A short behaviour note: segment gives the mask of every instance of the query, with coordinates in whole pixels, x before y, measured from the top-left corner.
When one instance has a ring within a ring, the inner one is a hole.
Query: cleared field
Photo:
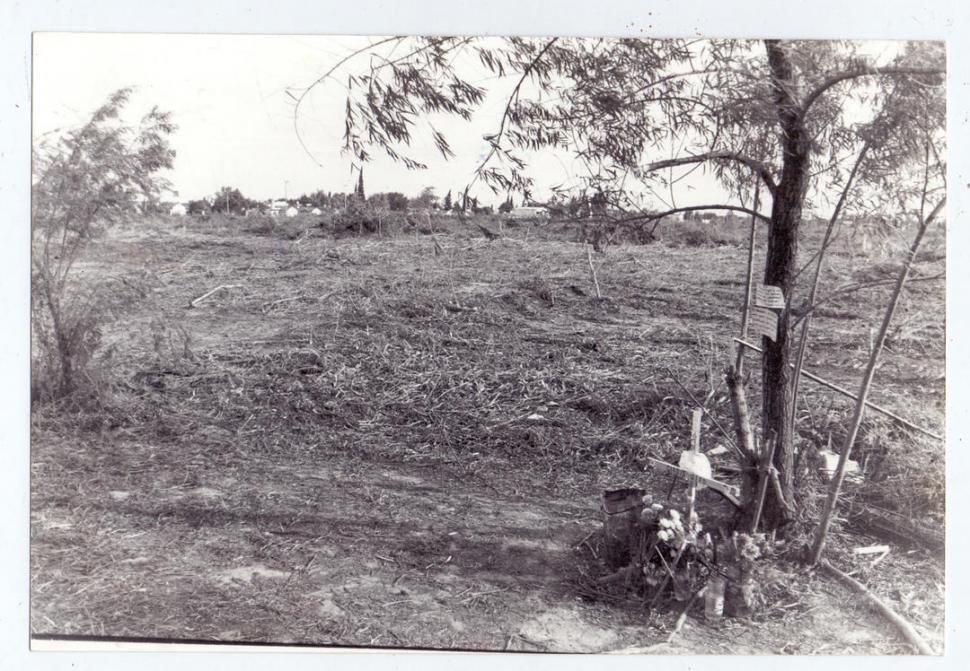
[[[32,416],[32,629],[34,634],[478,649],[599,651],[662,641],[677,613],[643,614],[638,604],[609,602],[587,592],[584,576],[595,568],[595,543],[581,543],[599,525],[598,494],[608,484],[635,482],[665,499],[670,480],[646,469],[647,456],[671,460],[687,445],[690,402],[681,385],[702,398],[719,380],[740,322],[745,251],[732,245],[690,246],[672,239],[645,246],[619,245],[594,258],[603,299],[595,298],[584,249],[560,229],[517,228],[493,243],[453,222],[433,239],[425,235],[331,239],[312,230],[229,231],[228,226],[178,228],[164,221],[128,231],[95,245],[77,269],[80,282],[122,276],[144,296],[105,330],[106,404],[80,413],[42,406]],[[719,629],[694,622],[665,652],[883,652],[894,649],[893,633],[827,579],[793,570],[763,620]],[[944,422],[943,281],[912,283],[877,378],[873,400],[939,432]],[[866,504],[890,506],[938,527],[942,522],[943,446],[872,420],[859,452],[871,477]],[[837,296],[817,314],[807,368],[854,390],[890,288],[881,284]],[[943,559],[918,550],[895,552],[862,576],[940,649],[943,636]],[[836,445],[848,403],[807,383],[799,424],[802,437],[823,447],[830,434]],[[878,282],[885,274],[842,254],[835,255],[832,287]],[[930,251],[917,270],[925,278],[942,272],[943,254]],[[873,542],[846,532],[835,539],[834,549]],[[716,390],[714,412],[729,426],[728,409]],[[707,424],[701,447],[712,448],[721,438]],[[225,285],[193,308],[189,301]],[[862,499],[859,488],[848,491],[848,503]],[[871,623],[863,634],[844,623]],[[758,396],[755,364],[750,396]]]

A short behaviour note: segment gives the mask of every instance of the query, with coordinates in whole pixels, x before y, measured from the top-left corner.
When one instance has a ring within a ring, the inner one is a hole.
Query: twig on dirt
[[[826,560],[822,559],[819,564],[823,570],[867,599],[870,605],[894,625],[911,645],[922,655],[934,655],[933,651],[926,642],[912,626],[909,622],[895,612],[884,602],[862,584],[833,566]]]
[[[288,585],[293,577],[298,572],[306,572],[310,566],[316,559],[319,553],[317,552],[312,555],[304,564],[302,567],[296,567],[291,571],[282,585],[277,591],[277,594],[281,593]]]
[[[688,613],[696,601],[706,593],[707,586],[705,585],[698,590],[688,599],[679,615],[671,632],[666,639],[666,643],[670,644],[683,627],[686,621]]]
[[[527,644],[540,649],[541,650],[547,650],[548,648],[546,644],[530,639],[520,634],[514,634],[510,637],[519,640]]]
[[[463,599],[459,602],[464,603],[470,600],[507,591],[511,588],[506,587],[502,588],[480,592],[473,592]]]
[[[578,548],[589,540],[597,531],[596,529],[591,531],[579,541],[573,545],[574,548]]]
[[[681,560],[688,545],[687,541],[684,540],[671,566],[668,566],[664,560],[665,567],[667,567],[667,572],[657,589],[648,606],[649,610],[653,608],[659,600],[664,590],[669,582],[673,577],[676,570]],[[662,556],[659,552],[657,556]]]
[[[299,300],[306,297],[304,293],[301,293],[294,296],[289,297],[267,302],[262,304],[261,309],[265,310],[268,307],[288,302]]]
[[[413,603],[415,600],[408,598],[410,599],[405,599],[388,602],[382,604],[382,607],[386,608],[394,605],[398,605],[408,603]]]
[[[221,290],[226,289],[237,288],[242,285],[220,285],[213,289],[194,299],[189,302],[189,306],[190,308],[194,307],[205,299],[211,296],[217,292]]]
[[[632,564],[624,567],[606,576],[597,579],[596,584],[601,585],[613,583],[629,577],[635,573],[638,567]]]
[[[293,296],[263,303],[261,306],[261,310],[265,310],[270,307],[280,304],[294,301],[309,297],[302,293]],[[316,298],[316,302],[323,302],[337,293],[337,290]]]

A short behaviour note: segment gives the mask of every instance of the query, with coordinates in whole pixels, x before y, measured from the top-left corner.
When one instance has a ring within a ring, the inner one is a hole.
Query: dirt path
[[[33,632],[94,636],[321,644],[326,645],[576,652],[645,651],[661,653],[876,652],[893,648],[892,632],[837,593],[819,593],[788,616],[754,625],[728,621],[714,628],[692,618],[672,645],[662,645],[674,615],[652,616],[583,600],[572,587],[577,564],[586,560],[574,546],[600,523],[592,497],[589,505],[544,497],[512,473],[503,482],[501,492],[466,474],[427,467],[334,459],[283,464],[252,460],[234,469],[199,467],[190,482],[178,482],[162,454],[154,454],[155,467],[132,473],[123,468],[78,485],[78,491],[34,513]]]

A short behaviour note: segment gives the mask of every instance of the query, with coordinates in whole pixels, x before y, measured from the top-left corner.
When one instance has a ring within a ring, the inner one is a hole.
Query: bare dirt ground
[[[582,575],[597,568],[598,493],[610,484],[634,482],[665,498],[670,480],[645,468],[648,455],[671,460],[685,446],[688,405],[675,382],[704,393],[708,368],[716,382],[730,333],[736,332],[745,253],[737,247],[620,246],[596,261],[605,300],[594,299],[581,245],[509,237],[490,244],[463,231],[439,236],[441,256],[427,236],[345,240],[158,228],[99,244],[79,268],[85,282],[113,273],[139,284],[145,298],[105,332],[111,399],[96,413],[34,412],[32,455],[32,632],[44,635],[519,651],[850,654],[907,652],[894,631],[829,579],[792,567],[783,592],[753,621],[706,623],[694,613],[672,644],[664,644],[677,612],[648,612],[634,600],[597,600],[582,589]],[[939,651],[943,642],[943,560],[919,549],[895,549],[877,568],[840,560],[909,618]],[[919,334],[898,341],[883,363],[883,401],[937,428],[942,424],[942,341],[930,353]],[[810,356],[814,370],[854,387],[872,314],[860,319],[856,295],[819,318],[820,343]],[[820,432],[841,407],[813,389],[808,422]],[[910,301],[942,301],[942,285],[915,285]],[[844,531],[832,551],[876,541]],[[232,285],[191,309],[188,301],[219,285]],[[704,450],[718,443],[717,433],[706,427]]]

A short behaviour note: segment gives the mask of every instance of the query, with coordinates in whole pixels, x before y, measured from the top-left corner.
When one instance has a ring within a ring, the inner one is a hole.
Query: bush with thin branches
[[[94,390],[95,380],[89,368],[101,342],[103,325],[116,309],[138,295],[125,281],[76,282],[75,264],[89,243],[129,216],[157,203],[168,184],[159,173],[172,165],[174,154],[167,139],[175,129],[169,114],[153,108],[133,127],[120,119],[133,90],[126,88],[114,92],[86,123],[52,140],[41,141],[34,149],[32,195],[32,255],[31,306],[33,349],[32,362],[32,395],[36,401],[50,401]]]

